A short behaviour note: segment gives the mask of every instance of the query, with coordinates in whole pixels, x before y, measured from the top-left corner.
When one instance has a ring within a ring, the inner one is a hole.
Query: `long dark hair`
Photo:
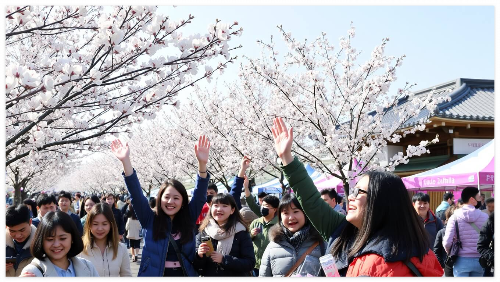
[[[167,232],[175,231],[181,233],[180,243],[183,244],[190,242],[194,238],[193,231],[195,226],[191,219],[188,203],[188,197],[186,189],[182,183],[174,179],[167,179],[161,186],[156,199],[156,215],[153,224],[153,239],[156,241],[167,237]],[[162,210],[161,199],[167,187],[172,187],[180,193],[182,197],[182,208],[176,213],[171,226],[171,230],[167,230],[167,222],[170,221],[170,217]]]
[[[237,222],[240,222],[246,228],[247,232],[249,231],[248,226],[243,219],[241,215],[234,199],[232,195],[219,193],[212,198],[212,205],[209,212],[200,226],[198,231],[201,231],[205,229],[211,219],[213,219],[211,212],[214,204],[222,204],[229,205],[236,210],[229,217],[227,221],[221,228],[226,232],[230,232],[236,228]]]
[[[128,210],[126,216],[133,219],[133,220],[137,220],[137,218],[132,204],[129,204],[128,206]]]
[[[383,229],[383,235],[389,239],[392,244],[392,253],[396,254],[401,251],[405,252],[407,262],[412,256],[412,250],[416,249],[418,252],[418,256],[421,262],[429,249],[429,241],[427,232],[424,227],[423,222],[419,219],[406,189],[400,177],[390,172],[375,171],[371,171],[364,174],[369,177],[367,200],[364,210],[362,227],[359,229],[351,224],[347,224],[340,236],[333,246],[332,253],[334,257],[339,255],[342,252],[346,252],[349,259],[351,258],[365,246],[371,236]],[[348,245],[351,240],[354,240],[351,246]]]

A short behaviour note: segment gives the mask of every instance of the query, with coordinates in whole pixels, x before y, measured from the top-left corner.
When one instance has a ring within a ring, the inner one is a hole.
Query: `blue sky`
[[[190,14],[195,16],[193,23],[183,30],[183,34],[196,33],[206,33],[208,24],[214,22],[216,18],[228,22],[237,21],[244,30],[242,37],[231,39],[231,46],[242,44],[243,48],[233,53],[239,56],[238,63],[245,62],[241,55],[252,57],[259,56],[260,52],[256,42],[259,39],[268,41],[273,34],[275,42],[281,42],[281,37],[276,27],[279,23],[297,39],[313,40],[320,35],[322,31],[326,32],[331,43],[338,47],[339,37],[346,36],[352,20],[356,29],[356,36],[353,41],[353,47],[363,52],[358,63],[364,62],[365,56],[369,56],[374,47],[379,44],[384,37],[389,37],[390,41],[386,48],[386,54],[397,56],[405,54],[406,58],[398,73],[398,81],[392,85],[391,92],[404,85],[406,81],[418,84],[413,90],[422,89],[453,80],[460,77],[471,78],[494,79],[494,6],[488,6],[176,6],[161,6],[159,10],[174,19],[186,18]],[[224,80],[236,79],[237,64],[224,74]],[[285,51],[285,45],[276,43],[283,48],[281,54]]]

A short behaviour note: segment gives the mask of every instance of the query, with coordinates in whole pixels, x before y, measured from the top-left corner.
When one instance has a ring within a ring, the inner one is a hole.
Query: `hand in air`
[[[198,142],[195,146],[195,153],[199,163],[201,164],[205,164],[206,165],[208,161],[210,145],[210,141],[208,139],[205,135],[201,135],[203,136],[200,136]]]
[[[130,154],[130,150],[128,144],[123,145],[119,139],[115,139],[111,144],[111,150],[116,157],[121,161],[126,160],[124,159],[129,158]]]
[[[272,128],[271,128],[275,145],[275,149],[278,155],[282,160],[283,164],[285,165],[293,161],[293,157],[291,153],[291,149],[293,141],[293,128],[287,129],[287,128],[283,120],[279,117],[274,119]]]

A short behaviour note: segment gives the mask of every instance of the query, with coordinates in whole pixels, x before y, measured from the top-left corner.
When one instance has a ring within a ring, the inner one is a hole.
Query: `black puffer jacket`
[[[256,261],[252,241],[249,233],[246,230],[235,233],[231,250],[229,254],[224,256],[220,264],[213,262],[210,257],[206,257],[200,258],[198,254],[198,247],[200,246],[202,237],[209,236],[203,231],[196,235],[196,252],[194,262],[194,267],[201,276],[250,276],[250,271],[254,268]],[[212,243],[215,251],[217,248],[218,241],[212,238],[211,238]]]
[[[490,263],[492,268],[494,265],[494,212],[489,217],[485,225],[481,229],[479,237],[477,246],[477,250],[481,255],[483,257]],[[492,248],[490,248],[490,241],[491,243]]]
[[[436,237],[433,248],[433,252],[434,252],[442,268],[446,267],[445,266],[445,262],[447,257],[447,254],[444,248],[443,243],[443,239],[446,229],[447,228],[443,228],[437,232]]]

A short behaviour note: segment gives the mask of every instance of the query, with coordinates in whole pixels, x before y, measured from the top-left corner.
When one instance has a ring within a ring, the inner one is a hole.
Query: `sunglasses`
[[[367,194],[367,191],[364,190],[359,188],[355,188],[351,194],[349,195],[353,195],[356,199],[358,195],[361,194]]]

